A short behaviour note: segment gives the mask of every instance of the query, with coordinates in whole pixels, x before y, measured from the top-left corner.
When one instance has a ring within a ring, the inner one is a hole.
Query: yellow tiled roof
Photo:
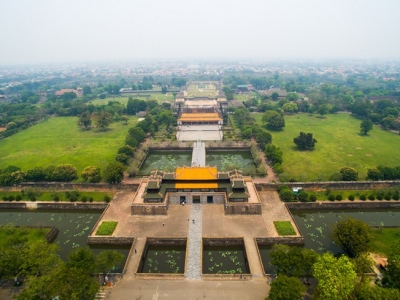
[[[186,182],[182,183],[176,183],[175,186],[176,189],[216,189],[218,188],[218,184],[217,182],[213,183],[194,182],[193,182]]]
[[[208,167],[178,167],[176,170],[175,178],[178,180],[214,180],[218,179],[217,173],[217,169],[216,167],[212,167],[206,166]]]
[[[218,113],[182,113],[181,118],[180,116],[179,121],[218,121],[223,120],[219,117]]]

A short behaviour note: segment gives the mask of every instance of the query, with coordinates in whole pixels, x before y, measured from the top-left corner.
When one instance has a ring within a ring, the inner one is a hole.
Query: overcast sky
[[[252,58],[260,59],[333,58],[400,58],[400,0],[197,0],[52,0],[0,0],[0,64],[30,64],[55,62],[116,61],[144,59],[233,59]]]

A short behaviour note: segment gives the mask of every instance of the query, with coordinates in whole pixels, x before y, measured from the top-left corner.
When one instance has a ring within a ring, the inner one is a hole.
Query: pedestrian
[[[163,223],[163,227],[165,225],[164,221]]]
[[[193,224],[196,222],[194,221],[196,220],[192,219]]]
[[[134,249],[135,254],[138,252],[136,251],[138,250]]]

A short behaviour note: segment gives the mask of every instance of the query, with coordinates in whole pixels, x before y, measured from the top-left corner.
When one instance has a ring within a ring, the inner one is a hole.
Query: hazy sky
[[[225,59],[258,58],[264,59],[285,58],[400,58],[400,0],[197,0],[45,0],[0,0],[0,64],[12,64],[117,60],[158,59],[198,59],[220,58]]]

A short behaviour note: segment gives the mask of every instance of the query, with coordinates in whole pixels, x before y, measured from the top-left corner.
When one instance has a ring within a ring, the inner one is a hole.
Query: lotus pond
[[[143,254],[142,261],[139,267],[138,273],[170,273],[183,274],[185,270],[185,266],[186,246],[170,246],[148,245],[145,253]]]
[[[203,246],[203,268],[202,272],[205,274],[246,274],[250,273],[250,271],[246,260],[244,251],[243,246]]]
[[[330,241],[329,237],[332,227],[337,221],[348,218],[352,218],[364,221],[371,226],[375,227],[396,226],[400,226],[400,209],[362,209],[356,210],[323,210],[319,211],[311,210],[292,210],[291,212],[296,223],[305,240],[305,247],[312,249],[320,253],[329,251],[335,254],[341,252],[341,248],[337,246]],[[276,272],[270,264],[270,258],[269,254],[271,247],[269,246],[259,246],[259,249],[264,269],[267,274],[272,274]]]
[[[59,254],[62,259],[65,259],[70,251],[75,248],[87,246],[87,238],[102,212],[103,211],[56,211],[36,210],[32,211],[20,210],[0,210],[0,225],[12,224],[18,226],[37,226],[50,227],[54,226],[60,230],[54,242],[60,246]],[[129,252],[130,247],[104,246],[90,246],[90,247],[96,255],[103,250],[115,250],[123,254],[127,257]],[[125,259],[121,264],[115,271],[121,271],[125,263]]]
[[[175,171],[176,167],[185,165],[190,167],[191,161],[192,151],[150,151],[140,169],[139,175],[149,175],[151,171],[157,170],[168,171]]]
[[[206,164],[213,166],[217,166],[218,170],[223,171],[228,171],[236,168],[241,170],[245,173],[247,173],[246,170],[250,167],[255,167],[253,159],[251,153],[248,151],[206,151]]]

